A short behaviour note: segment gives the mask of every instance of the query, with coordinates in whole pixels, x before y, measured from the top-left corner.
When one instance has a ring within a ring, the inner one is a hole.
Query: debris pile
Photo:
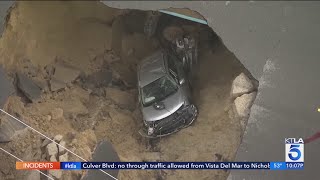
[[[43,153],[41,158],[45,161],[56,162],[67,162],[68,160],[68,153],[65,148],[67,148],[66,143],[63,139],[63,136],[61,135],[56,135],[53,139],[53,141],[52,141],[48,139],[44,139],[42,142],[41,148],[43,149]],[[56,179],[61,179],[63,172],[60,170],[48,170],[47,175]]]

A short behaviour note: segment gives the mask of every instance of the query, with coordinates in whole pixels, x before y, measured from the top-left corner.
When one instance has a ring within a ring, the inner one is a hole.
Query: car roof
[[[138,72],[138,82],[140,87],[144,87],[146,85],[162,77],[166,74],[166,69],[164,61],[165,59],[165,52],[161,50],[162,51],[157,51],[157,52],[149,56],[143,60],[141,61],[143,62],[139,63]]]

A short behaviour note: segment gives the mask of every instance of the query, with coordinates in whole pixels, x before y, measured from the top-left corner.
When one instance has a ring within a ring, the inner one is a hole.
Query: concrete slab
[[[72,67],[70,67],[66,65],[61,64],[57,64],[56,66],[55,64],[55,71],[53,77],[53,79],[67,84],[72,82],[80,75],[80,71]]]
[[[40,98],[41,94],[41,90],[39,86],[29,78],[25,75],[21,73],[17,73],[16,75],[17,79],[17,86],[20,91],[32,102],[36,102]]]
[[[50,81],[50,90],[53,91],[58,91],[66,87],[67,85],[68,84],[73,82],[80,74],[80,70],[76,69],[77,68],[72,67],[62,64],[58,63],[60,64],[56,64],[54,67],[55,70],[51,80]]]
[[[120,159],[117,154],[111,143],[106,141],[101,141],[97,146],[92,156],[92,160],[90,161],[97,162],[118,162],[121,160]],[[88,171],[88,172],[84,178],[81,179],[85,180],[89,180],[93,179],[98,180],[111,180],[115,179],[108,176],[100,171],[96,171],[90,170],[92,171]],[[104,171],[116,178],[117,178],[119,171],[117,170],[106,170]]]

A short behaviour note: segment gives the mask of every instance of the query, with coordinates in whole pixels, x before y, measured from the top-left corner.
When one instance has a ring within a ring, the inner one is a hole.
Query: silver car
[[[144,128],[140,129],[140,134],[146,137],[159,137],[168,135],[192,124],[196,118],[198,111],[196,107],[192,102],[191,97],[190,84],[185,71],[184,70],[182,62],[174,55],[165,50],[161,50],[144,59],[138,66],[138,78],[139,100],[143,116]]]

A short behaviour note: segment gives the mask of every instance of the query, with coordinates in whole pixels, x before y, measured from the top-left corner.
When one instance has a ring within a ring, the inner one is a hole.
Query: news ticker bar
[[[274,170],[304,170],[304,162],[16,162],[16,169],[21,170],[35,170],[33,169],[42,170],[60,169],[65,170],[74,170],[97,169],[113,169],[122,170],[120,169],[129,170],[127,169],[136,170],[145,170],[172,169],[179,169],[181,170],[186,169],[190,169],[194,170],[199,169],[232,169],[251,170],[255,169]]]

